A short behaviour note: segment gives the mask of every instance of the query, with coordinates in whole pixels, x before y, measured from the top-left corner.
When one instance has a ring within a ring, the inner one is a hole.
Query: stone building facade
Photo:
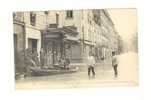
[[[22,59],[20,59],[21,60],[23,61],[24,60],[23,55],[24,57],[25,43],[25,25],[24,20],[23,13],[22,13],[16,12],[18,13],[13,13],[13,27],[14,25],[13,29],[14,27],[14,32],[13,36],[14,40],[14,60],[16,70],[18,66],[19,67],[22,63],[19,64],[18,62],[21,62],[19,60],[20,57],[18,56],[21,56]]]
[[[63,17],[62,18],[62,26],[75,26],[77,29],[79,41],[80,42],[76,50],[78,53],[77,54],[81,62],[83,62],[86,56],[87,57],[91,51],[95,56],[98,62],[102,60],[100,59],[104,59],[107,57],[111,57],[111,52],[113,51],[117,51],[117,38],[118,34],[115,29],[114,24],[111,19],[107,11],[108,10],[101,9],[103,10],[73,10],[72,13],[72,18],[69,18],[69,19],[64,16],[66,16],[68,11],[62,11],[61,13]]]
[[[118,48],[117,44],[118,44],[117,38],[118,34],[114,28],[114,24],[111,19],[107,11],[108,10],[101,9],[103,10],[73,10],[53,11],[31,12],[16,12],[12,15],[14,15],[14,41],[16,50],[14,51],[19,51],[24,50],[28,48],[35,50],[39,53],[41,49],[45,49],[46,51],[47,52],[51,50],[53,57],[53,64],[57,63],[60,58],[63,57],[69,58],[73,63],[78,62],[76,63],[84,62],[84,58],[88,56],[90,52],[94,53],[95,57],[98,62],[100,62],[106,58],[111,57],[111,53],[112,51],[116,51]]]
[[[23,46],[21,49],[21,47],[17,47],[17,50],[23,49],[23,47],[25,48],[24,49],[30,48],[28,49],[34,49],[38,52],[40,51],[41,47],[41,30],[43,30],[44,29],[46,25],[45,26],[46,21],[45,14],[44,16],[43,12],[37,12],[39,13],[35,12],[16,12],[12,15],[14,15],[14,34],[19,33],[21,33],[16,35],[20,35],[23,37],[17,37],[17,39],[13,39],[18,43],[15,43],[19,46]],[[17,26],[19,25],[15,23],[19,23],[17,22],[23,23],[22,28],[20,27],[22,26]],[[16,18],[20,18],[20,20],[16,20]],[[17,31],[22,31],[20,32]]]

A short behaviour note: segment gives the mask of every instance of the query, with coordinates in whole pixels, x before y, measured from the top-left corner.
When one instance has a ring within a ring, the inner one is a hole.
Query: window
[[[37,46],[38,40],[36,39],[28,38],[28,48],[32,50],[33,53],[36,49],[37,52]]]
[[[48,15],[49,13],[49,11],[44,11],[44,14]]]
[[[59,14],[56,14],[56,24],[59,25]]]
[[[16,22],[17,21],[23,22],[23,13],[19,12],[15,12],[14,14],[13,12],[13,18]]]
[[[72,10],[68,10],[66,13],[66,18],[73,18],[73,11]]]
[[[37,25],[36,24],[36,13],[32,12],[30,12],[30,24],[33,26]]]

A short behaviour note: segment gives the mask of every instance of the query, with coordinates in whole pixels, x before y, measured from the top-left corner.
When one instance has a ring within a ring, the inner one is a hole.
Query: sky
[[[137,33],[137,10],[135,9],[108,9],[108,11],[112,20],[115,25],[115,27],[119,35],[124,39],[128,39],[133,35]]]

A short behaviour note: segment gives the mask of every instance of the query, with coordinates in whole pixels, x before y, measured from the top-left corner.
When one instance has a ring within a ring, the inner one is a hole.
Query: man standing
[[[95,64],[95,59],[93,54],[91,53],[89,53],[89,55],[87,59],[88,73],[89,79],[91,75],[90,75],[92,71],[93,77],[95,77],[95,68],[94,70]]]
[[[114,71],[114,75],[116,78],[118,74],[117,70],[118,64],[117,57],[115,53],[115,52],[116,51],[112,52],[112,64]]]
[[[48,68],[53,68],[53,59],[52,55],[53,55],[51,50],[49,50],[47,56],[47,60]]]
[[[40,57],[41,69],[44,65],[44,50],[42,48],[40,51]]]

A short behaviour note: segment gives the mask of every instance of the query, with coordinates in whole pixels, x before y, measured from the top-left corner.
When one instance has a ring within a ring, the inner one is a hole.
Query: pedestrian
[[[44,50],[44,67],[48,66],[47,65],[47,52],[48,51]]]
[[[94,68],[96,64],[94,56],[90,51],[88,58],[87,59],[88,72],[89,80],[91,77],[91,71],[94,79],[95,76],[95,68]]]
[[[66,69],[66,65],[65,58],[64,55],[61,60],[62,65],[64,69]]]
[[[40,51],[40,62],[42,68],[44,65],[44,50],[42,48]]]
[[[51,50],[49,50],[47,56],[47,58],[48,68],[53,68],[53,59],[52,55],[53,55]]]
[[[117,57],[115,51],[113,51],[112,54],[112,66],[114,70],[114,73],[115,79],[118,75],[118,71],[117,70],[118,64]]]
[[[39,60],[38,53],[36,48],[34,48],[33,51],[33,59],[35,62],[38,67],[39,65]]]
[[[70,59],[68,58],[66,58],[65,64],[66,62],[65,66],[66,64],[66,69],[68,69],[69,71],[70,67]]]

